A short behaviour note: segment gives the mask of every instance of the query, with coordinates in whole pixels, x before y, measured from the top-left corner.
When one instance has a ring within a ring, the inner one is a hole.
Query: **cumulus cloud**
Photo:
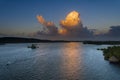
[[[120,26],[111,26],[109,32],[107,34],[108,36],[115,37],[120,37]]]
[[[88,29],[87,27],[83,27],[82,22],[80,18],[80,14],[76,11],[73,11],[69,13],[68,14],[64,20],[61,20],[59,24],[60,24],[59,28],[57,28],[53,22],[49,22],[44,19],[43,17],[38,15],[37,18],[40,24],[42,24],[44,29],[42,30],[44,31],[39,31],[35,34],[40,35],[44,36],[43,35],[50,38],[50,37],[54,38],[53,37],[57,39],[67,39],[71,40],[69,39],[76,40],[74,39],[78,40],[76,39],[88,38],[93,36],[93,32]],[[50,35],[52,36],[49,36]]]
[[[79,33],[82,27],[82,23],[80,19],[80,14],[78,12],[74,11],[73,11],[71,12],[66,16],[65,20],[61,20],[60,22],[61,30],[59,31],[63,31],[65,34],[65,31],[67,35],[71,35],[71,37],[74,33],[75,35],[78,29],[79,31]]]
[[[82,21],[81,20],[80,15],[77,11],[73,11],[71,12],[66,16],[65,20],[61,20],[60,23],[60,24],[62,28],[67,34],[68,37],[71,38],[69,37],[74,38],[83,38],[88,37],[86,38],[91,37],[92,37],[93,34],[92,31],[90,31],[87,27],[83,27]]]
[[[120,26],[111,26],[110,29],[107,33],[98,35],[101,37],[101,39],[103,39],[104,40],[105,39],[105,40],[120,40]],[[104,39],[103,38],[104,38]]]
[[[78,12],[74,11],[70,12],[66,17],[65,20],[61,20],[60,23],[61,26],[65,28],[69,28],[68,29],[76,27],[80,24],[81,24],[80,15]]]
[[[120,32],[120,26],[111,26],[109,30],[107,31],[109,32],[107,32],[103,34],[103,33],[96,35],[94,35],[94,40],[101,40],[99,41],[104,40],[114,40],[112,41],[116,40],[120,40],[120,34],[119,36]]]
[[[37,15],[37,18],[40,24],[42,24],[44,26],[43,29],[44,31],[39,32],[41,31],[37,32],[37,33],[42,34],[54,35],[58,33],[58,29],[53,22],[49,22],[45,20],[42,16]]]

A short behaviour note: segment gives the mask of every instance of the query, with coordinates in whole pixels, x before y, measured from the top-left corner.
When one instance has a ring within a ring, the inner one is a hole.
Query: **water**
[[[39,48],[34,50],[32,50],[26,47],[31,44],[12,44],[0,45],[0,80],[119,80],[120,78],[120,66],[118,65],[114,65],[108,63],[110,62],[105,61],[103,55],[102,51],[96,49],[99,48],[104,48],[110,45],[85,45],[81,43],[39,43]]]

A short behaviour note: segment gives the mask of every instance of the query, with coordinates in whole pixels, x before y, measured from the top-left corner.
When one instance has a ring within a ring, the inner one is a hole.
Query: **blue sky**
[[[120,0],[0,0],[0,32],[3,33],[9,34],[23,33],[31,33],[40,30],[40,27],[43,26],[39,24],[36,18],[37,13],[38,14],[42,15],[45,19],[49,21],[53,21],[56,25],[59,25],[59,21],[62,19],[64,19],[67,14],[71,11],[75,10],[79,12],[81,14],[81,18],[84,26],[86,26],[91,29],[107,29],[111,26],[113,26],[120,25]]]

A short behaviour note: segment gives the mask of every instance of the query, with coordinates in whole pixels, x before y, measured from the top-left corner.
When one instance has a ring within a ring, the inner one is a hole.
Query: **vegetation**
[[[0,40],[0,44],[11,43],[55,43],[62,42],[60,43],[65,42],[82,42],[80,41],[74,41],[60,40],[46,40],[42,39],[30,38],[16,37],[1,37]]]
[[[104,59],[106,60],[110,60],[111,57],[115,57],[120,63],[120,46],[114,46],[110,47],[102,49],[98,49],[98,50],[102,50],[103,51]]]
[[[84,44],[94,44],[98,45],[107,44],[111,45],[120,44],[120,41],[83,41]]]
[[[85,44],[94,44],[98,45],[107,44],[113,45],[118,44],[120,44],[120,41],[91,41],[83,40],[85,41],[75,40],[77,41],[73,40],[74,41],[70,40],[46,40],[33,38],[29,38],[17,37],[1,37],[0,40],[0,44],[13,43],[57,43],[70,42],[81,42]]]
[[[29,38],[15,37],[1,37],[0,40],[0,44],[11,43],[32,43],[45,42],[49,42],[49,40],[42,40],[33,38]]]

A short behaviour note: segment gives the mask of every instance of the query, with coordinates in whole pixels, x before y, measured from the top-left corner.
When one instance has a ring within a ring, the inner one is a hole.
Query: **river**
[[[0,80],[119,80],[120,78],[120,66],[111,64],[107,61],[105,61],[103,55],[102,51],[96,49],[99,48],[105,48],[111,45],[92,45],[84,44],[77,42],[72,42],[70,43],[38,43],[39,48],[33,50],[26,47],[31,44],[12,44],[0,45]]]

